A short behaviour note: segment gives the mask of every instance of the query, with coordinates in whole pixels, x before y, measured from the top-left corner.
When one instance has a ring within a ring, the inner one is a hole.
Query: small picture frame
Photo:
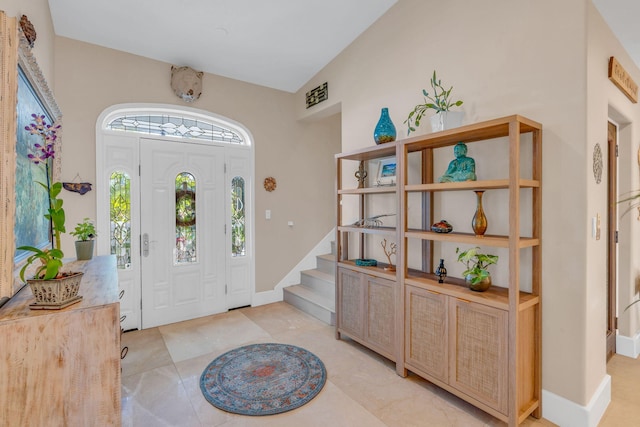
[[[376,186],[392,186],[396,185],[396,158],[389,158],[387,159],[380,159],[378,166],[378,170],[375,183]]]

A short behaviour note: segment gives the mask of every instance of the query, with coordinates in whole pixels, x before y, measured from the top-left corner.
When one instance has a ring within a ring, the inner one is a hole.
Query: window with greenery
[[[196,246],[196,181],[193,175],[187,172],[183,172],[177,175],[175,182],[175,200],[176,236],[175,256],[174,260],[175,264],[193,263],[197,261]]]
[[[116,255],[117,261],[117,267],[120,269],[131,269],[131,208],[130,185],[131,181],[128,173],[116,171],[111,174],[110,181],[110,228],[111,254]]]
[[[231,223],[232,235],[231,239],[232,251],[232,256],[244,256],[246,248],[245,247],[245,180],[241,177],[235,177],[232,179],[231,190]]]

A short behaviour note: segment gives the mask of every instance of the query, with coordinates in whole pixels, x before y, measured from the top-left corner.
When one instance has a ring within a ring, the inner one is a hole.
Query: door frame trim
[[[149,138],[174,141],[204,145],[211,145],[224,147],[226,160],[229,153],[235,150],[249,152],[249,178],[248,183],[249,203],[251,207],[246,214],[246,220],[248,224],[246,238],[249,242],[247,254],[249,258],[250,305],[254,305],[255,297],[255,172],[255,155],[254,140],[250,131],[242,124],[224,116],[207,111],[193,108],[168,104],[144,103],[125,103],[113,105],[103,110],[96,120],[96,178],[94,187],[96,192],[96,222],[99,228],[105,228],[100,225],[109,223],[109,200],[100,196],[108,195],[108,191],[101,181],[105,171],[103,160],[100,156],[104,154],[105,135],[111,135],[135,138],[138,147],[142,138]],[[243,137],[244,144],[233,144],[213,141],[209,142],[202,140],[179,139],[172,137],[135,132],[117,131],[106,129],[106,125],[116,117],[125,114],[139,114],[141,113],[155,113],[169,115],[182,115],[196,119],[200,118],[207,121],[217,123],[238,133]],[[98,238],[97,255],[108,255],[110,251],[109,238]],[[138,235],[134,235],[132,239],[132,247],[134,240],[136,249],[139,253]],[[225,256],[225,263],[229,268],[230,260],[230,250]],[[132,230],[137,229],[139,234],[140,224],[132,224]],[[141,326],[141,316],[139,316],[138,330]],[[230,224],[230,218],[225,218],[226,223]]]

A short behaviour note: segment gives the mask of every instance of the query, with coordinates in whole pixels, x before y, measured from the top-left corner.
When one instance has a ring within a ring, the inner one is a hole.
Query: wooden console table
[[[30,310],[28,306],[34,299],[28,286],[22,289],[0,309],[0,426],[121,426],[121,385],[118,283],[115,256],[101,256],[89,261],[76,261],[65,264],[64,271],[84,271],[79,293],[83,298],[80,302],[61,310]]]

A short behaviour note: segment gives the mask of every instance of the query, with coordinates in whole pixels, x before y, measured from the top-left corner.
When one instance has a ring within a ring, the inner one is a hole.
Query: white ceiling
[[[187,65],[198,70],[289,92],[295,92],[388,10],[398,0],[108,0],[49,0],[54,28],[57,35],[127,52],[180,66]],[[640,0],[591,0],[632,58],[640,68]]]
[[[636,65],[640,68],[640,0],[592,0],[594,4],[615,35],[629,54]]]
[[[189,66],[197,70],[294,93],[309,80],[390,8],[398,0],[108,0],[49,0],[55,33],[62,36],[158,60],[179,66]]]

